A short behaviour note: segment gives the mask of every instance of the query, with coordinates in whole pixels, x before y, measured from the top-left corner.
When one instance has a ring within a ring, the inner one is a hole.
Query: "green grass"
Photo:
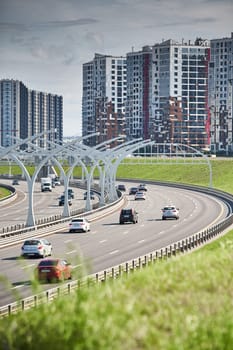
[[[163,164],[151,165],[137,165],[139,166],[123,164],[118,167],[117,176],[119,178],[127,178],[144,179],[162,181],[166,181],[187,183],[199,185],[204,186],[209,186],[210,175],[209,174],[209,167],[205,164],[174,164],[168,165]],[[233,159],[228,160],[212,160],[210,161],[212,169],[212,186],[214,187],[233,194]]]
[[[186,255],[182,255],[158,262],[151,266],[114,281],[99,285],[94,285],[89,288],[81,289],[69,297],[62,297],[50,304],[46,304],[34,310],[19,313],[0,320],[0,349],[42,349],[71,350],[76,349],[89,350],[155,350],[232,350],[233,340],[233,229],[228,234],[198,250]],[[123,167],[118,169],[118,176],[123,178],[128,177],[161,180],[208,185],[208,172],[204,168],[181,166],[160,166],[151,170],[148,166],[129,168]],[[233,193],[232,183],[233,161],[212,161],[213,169],[213,181],[214,187]]]
[[[10,195],[11,193],[11,191],[5,188],[1,187],[0,188],[0,199],[1,199]]]

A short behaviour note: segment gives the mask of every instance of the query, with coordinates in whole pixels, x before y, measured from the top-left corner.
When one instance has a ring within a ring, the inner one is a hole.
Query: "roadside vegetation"
[[[31,349],[35,350],[43,348],[61,350],[80,350],[143,350],[232,350],[233,339],[233,229],[227,234],[198,250],[166,260],[158,261],[149,267],[134,272],[119,279],[81,289],[70,296],[61,297],[49,304],[45,304],[35,309],[13,315],[0,320],[0,349]],[[209,181],[209,175],[208,168],[203,165],[185,165],[131,166],[125,165],[119,167],[117,174],[119,178],[129,178],[191,183],[208,187]],[[233,160],[212,160],[213,178],[213,187],[221,189],[227,192],[233,193]]]
[[[5,197],[9,196],[11,193],[11,191],[5,188],[1,187],[0,188],[0,200]]]

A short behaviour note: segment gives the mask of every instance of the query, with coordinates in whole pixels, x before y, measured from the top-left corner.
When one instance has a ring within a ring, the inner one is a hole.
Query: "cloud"
[[[197,18],[194,17],[190,18],[181,18],[174,21],[170,20],[165,22],[163,21],[162,23],[158,22],[154,25],[144,26],[148,28],[163,27],[182,26],[192,26],[198,24],[214,23],[216,22],[216,18],[210,17],[205,17],[201,18],[199,17]]]
[[[81,18],[79,19],[70,20],[58,21],[36,22],[32,24],[28,23],[28,24],[17,23],[11,22],[0,22],[0,30],[7,31],[12,30],[19,31],[29,31],[39,29],[55,28],[53,29],[61,28],[65,28],[86,25],[88,25],[99,22],[95,19],[91,18]]]

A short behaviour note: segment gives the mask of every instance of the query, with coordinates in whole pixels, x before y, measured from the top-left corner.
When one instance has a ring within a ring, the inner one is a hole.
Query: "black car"
[[[138,222],[138,214],[136,210],[131,208],[125,208],[121,210],[120,215],[119,222],[120,224],[129,223],[129,222],[134,223],[134,224]]]
[[[74,199],[74,192],[72,188],[68,188],[68,197],[72,199]]]
[[[129,195],[134,195],[138,192],[138,188],[136,187],[131,187],[129,190]]]
[[[117,189],[123,192],[127,190],[126,189],[125,185],[121,184],[120,183],[117,187]]]
[[[93,200],[95,199],[95,193],[92,191],[90,191],[90,199]],[[87,192],[84,193],[84,198],[82,199],[86,200],[87,198]]]
[[[15,179],[12,181],[12,185],[19,185],[19,181],[16,179]]]
[[[138,191],[147,191],[146,185],[144,184],[140,184],[138,187]]]
[[[61,195],[59,199],[59,206],[63,206],[65,202],[65,195]],[[70,196],[68,196],[68,205],[72,205],[72,201]]]

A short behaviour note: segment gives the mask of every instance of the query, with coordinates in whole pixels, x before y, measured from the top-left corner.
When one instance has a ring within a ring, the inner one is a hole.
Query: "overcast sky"
[[[0,79],[6,78],[20,80],[30,89],[56,94],[63,96],[64,116],[64,136],[74,136],[81,135],[82,74],[82,64],[92,60],[95,53],[124,56],[134,48],[135,51],[141,50],[143,46],[159,43],[163,40],[174,39],[180,42],[184,39],[193,41],[198,37],[210,39],[230,37],[233,30],[233,0],[0,0]]]

